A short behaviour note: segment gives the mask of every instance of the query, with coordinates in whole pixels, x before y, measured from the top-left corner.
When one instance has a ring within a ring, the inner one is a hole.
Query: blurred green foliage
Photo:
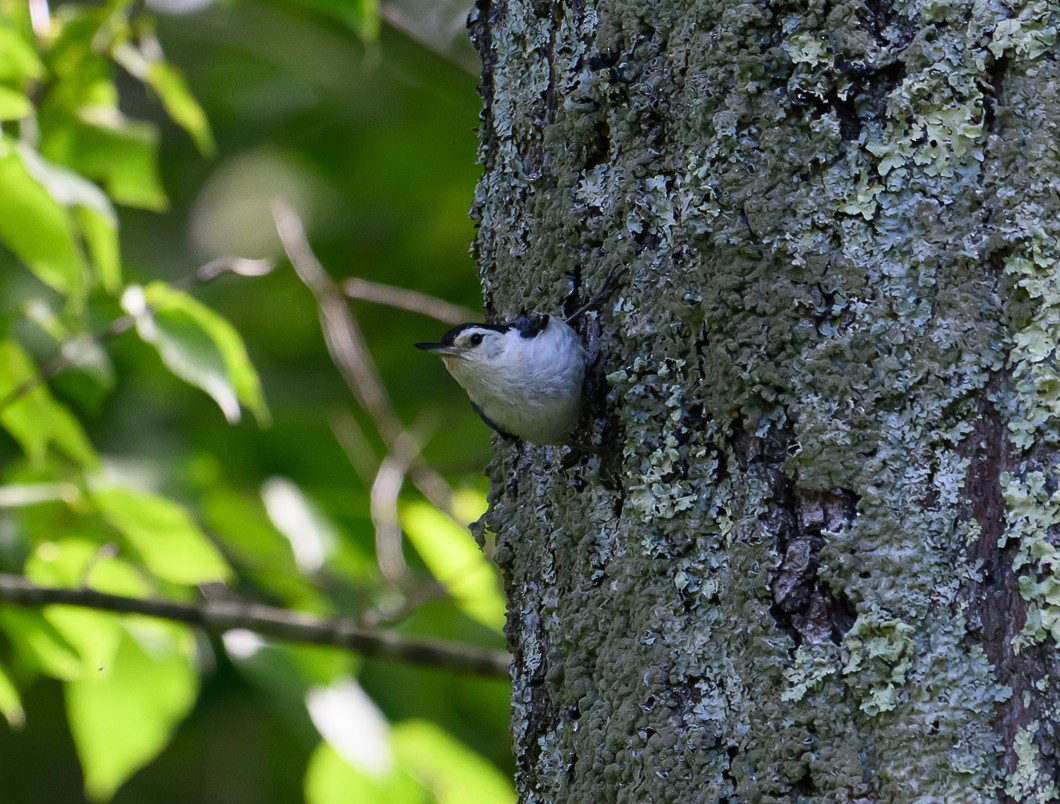
[[[323,339],[316,302],[284,257],[271,216],[279,197],[297,209],[316,254],[335,280],[353,276],[417,289],[477,308],[477,284],[468,252],[479,100],[468,72],[381,24],[373,1],[324,0],[197,2],[171,0],[46,3],[0,0],[0,571],[52,586],[87,586],[117,594],[196,601],[205,583],[254,600],[321,615],[404,614],[394,630],[500,648],[503,602],[496,573],[451,515],[466,523],[483,507],[488,435],[439,366],[410,349],[411,342],[435,338],[444,325],[384,306],[353,305],[397,415],[425,441],[424,459],[458,491],[448,515],[406,487],[396,507],[406,533],[407,577],[388,583],[377,566],[369,487],[388,446],[334,368]],[[0,605],[0,784],[4,801],[230,802],[499,802],[512,800],[507,683],[367,660],[331,649],[272,643],[244,631],[213,639],[174,624],[76,609],[21,610]],[[222,256],[277,259],[272,272],[195,282],[197,268]],[[449,594],[411,605],[439,583]]]

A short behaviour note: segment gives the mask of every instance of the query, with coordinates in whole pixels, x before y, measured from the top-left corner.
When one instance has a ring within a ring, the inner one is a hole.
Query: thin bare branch
[[[136,614],[183,623],[217,634],[234,629],[246,629],[262,635],[291,642],[331,646],[352,651],[367,657],[397,661],[484,676],[507,676],[510,656],[505,652],[440,640],[403,637],[391,632],[366,630],[349,618],[324,619],[275,607],[230,599],[185,603],[161,599],[145,599],[120,596],[85,588],[74,589],[38,586],[20,576],[0,573],[0,604],[28,607],[62,605],[128,614]]]
[[[329,416],[329,424],[333,435],[365,486],[370,487],[377,471],[378,459],[372,446],[355,417],[348,410]]]
[[[435,37],[428,36],[410,15],[393,3],[380,3],[378,9],[381,20],[438,56],[461,69],[473,78],[480,78],[481,66],[474,51],[469,49],[464,53],[442,46]],[[465,9],[460,19],[466,18],[467,14]]]
[[[194,275],[178,282],[173,286],[185,290],[193,283],[207,283],[226,273],[232,273],[239,276],[255,278],[267,275],[276,267],[276,261],[269,258],[254,259],[231,256],[224,256],[210,261],[199,268]]]
[[[273,207],[274,220],[286,253],[299,276],[317,300],[325,338],[332,359],[346,384],[368,414],[389,452],[394,452],[396,442],[406,431],[397,417],[359,326],[344,296],[313,253],[300,218],[290,204],[282,200],[276,200]],[[423,461],[418,458],[409,465],[409,475],[416,487],[435,505],[445,511],[451,511],[452,489],[440,475]]]
[[[481,318],[470,309],[421,292],[355,277],[344,280],[341,286],[342,292],[350,299],[367,301],[417,313],[451,326]]]
[[[346,384],[370,416],[388,446],[400,435],[403,429],[393,410],[386,389],[370,355],[362,332],[342,294],[316,257],[307,239],[302,222],[292,206],[285,201],[276,200],[273,205],[274,221],[286,253],[300,279],[313,294],[318,304],[322,326],[329,351]]]
[[[403,556],[403,538],[398,509],[398,499],[406,476],[412,463],[419,457],[420,446],[410,433],[405,432],[394,442],[393,447],[381,463],[370,491],[370,511],[376,535],[376,556],[381,575],[401,590],[408,585],[408,568]]]

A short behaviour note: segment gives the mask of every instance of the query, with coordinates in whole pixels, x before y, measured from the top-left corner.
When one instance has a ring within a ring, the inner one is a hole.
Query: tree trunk
[[[490,312],[498,319],[583,301],[615,270],[619,287],[586,332],[598,348],[580,441],[602,444],[602,454],[498,443],[487,528],[495,533],[509,596],[509,643],[515,655],[513,732],[520,795],[527,802],[892,801],[1049,801],[1058,798],[1060,586],[1060,377],[1054,347],[1060,339],[1060,65],[1054,42],[1058,3],[884,2],[481,0],[470,24],[484,63],[478,254]]]

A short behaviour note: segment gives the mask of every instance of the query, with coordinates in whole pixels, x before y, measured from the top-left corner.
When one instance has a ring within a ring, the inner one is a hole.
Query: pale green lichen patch
[[[1005,270],[1016,288],[1035,304],[1033,315],[1013,334],[1009,360],[1015,387],[1008,404],[1008,425],[1012,442],[1017,448],[1026,449],[1038,440],[1053,444],[1060,442],[1060,371],[1057,367],[1056,352],[1060,337],[1060,273],[1057,269],[1056,242],[1048,240],[1039,235],[1022,252],[1009,255],[1005,261]]]
[[[994,30],[988,49],[998,58],[1007,55],[1013,55],[1031,60],[1038,58],[1053,48],[1056,43],[1056,26],[1048,24],[1052,11],[1049,3],[1043,1],[1027,3],[1018,11],[1018,16],[999,20]]]
[[[673,518],[681,512],[691,509],[707,490],[703,487],[696,488],[687,476],[688,462],[699,464],[709,471],[715,467],[704,443],[689,447],[693,435],[688,431],[687,393],[690,386],[684,360],[664,360],[657,366],[645,359],[637,358],[630,367],[610,373],[606,379],[616,391],[616,401],[635,420],[646,422],[649,415],[658,415],[659,402],[663,402],[664,414],[659,442],[646,441],[643,437],[644,429],[630,430],[630,437],[623,446],[623,456],[628,473],[626,477],[627,506],[643,522],[648,523]],[[638,407],[644,411],[644,419],[639,419]],[[646,544],[650,544],[651,536],[646,536]]]
[[[915,629],[912,625],[884,616],[877,610],[861,613],[850,632],[845,635],[843,647],[848,657],[842,671],[845,676],[856,675],[862,699],[858,707],[870,716],[894,709],[897,703],[897,695],[905,681],[913,659],[912,653]]]
[[[1020,802],[1032,802],[1043,804],[1060,800],[1060,790],[1054,782],[1043,784],[1039,774],[1039,767],[1041,763],[1041,753],[1035,739],[1041,725],[1038,721],[1034,721],[1019,729],[1014,739],[1014,749],[1018,761],[1015,769],[1006,780],[1005,792]]]
[[[1019,539],[1019,549],[1013,561],[1013,569],[1020,574],[1019,581],[1020,595],[1029,603],[1024,627],[1015,644],[1017,649],[1051,637],[1055,643],[1060,643],[1060,553],[1049,540],[1051,532],[1060,524],[1060,490],[1056,490],[1057,482],[1055,474],[1051,481],[1042,472],[1031,472],[1021,481],[1006,472],[1001,478],[1007,509],[1005,539]]]

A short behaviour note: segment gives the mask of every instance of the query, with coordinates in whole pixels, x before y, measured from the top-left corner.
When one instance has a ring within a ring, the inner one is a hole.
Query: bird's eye
[[[483,335],[480,333],[476,333],[471,335],[468,342],[471,347],[474,347],[482,343]]]

